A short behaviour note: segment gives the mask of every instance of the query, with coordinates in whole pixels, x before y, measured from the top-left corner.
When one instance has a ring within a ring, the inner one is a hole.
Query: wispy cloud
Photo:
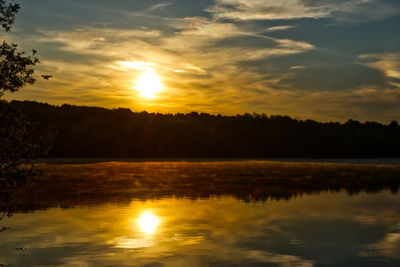
[[[398,88],[400,88],[400,52],[395,53],[369,54],[359,55],[360,64],[373,68],[380,70],[386,77],[389,84]]]
[[[399,6],[390,1],[364,0],[344,0],[340,1],[332,0],[323,0],[319,1],[311,0],[287,0],[275,1],[253,0],[216,0],[214,5],[206,9],[217,19],[250,20],[273,20],[311,18],[315,19],[320,18],[331,17],[340,21],[373,20],[384,18],[399,13]]]
[[[165,2],[163,3],[159,3],[154,5],[150,7],[149,6],[149,10],[152,10],[161,9],[168,6],[172,5],[173,4],[169,2]]]
[[[35,41],[44,43],[48,42],[59,43],[63,45],[63,49],[71,51],[75,51],[81,53],[87,53],[94,54],[106,52],[102,48],[108,47],[112,44],[116,44],[134,39],[156,38],[160,36],[160,31],[148,29],[137,29],[131,30],[112,28],[95,28],[91,27],[89,28],[82,28],[72,31],[49,31],[41,30],[41,37],[35,37]],[[118,53],[115,50],[111,54]]]
[[[292,29],[296,27],[297,26],[289,25],[284,25],[282,26],[275,26],[267,28],[266,32],[267,30],[267,32],[282,31]]]
[[[133,61],[119,61],[114,64],[112,64],[108,66],[109,68],[121,71],[140,70],[146,70],[153,69],[153,68],[155,65],[155,63],[150,62],[131,60]]]
[[[296,66],[291,66],[290,69],[293,70],[305,69],[307,67],[300,65],[294,65]]]

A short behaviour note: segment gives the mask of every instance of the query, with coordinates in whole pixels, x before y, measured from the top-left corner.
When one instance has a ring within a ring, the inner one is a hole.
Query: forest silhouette
[[[29,101],[13,101],[2,103],[17,109],[36,125],[35,135],[51,134],[54,140],[48,157],[104,157],[127,158],[253,158],[290,157],[303,158],[396,157],[400,157],[400,127],[395,120],[387,125],[375,122],[362,122],[351,120],[344,123],[332,122],[323,123],[310,120],[300,120],[285,116],[268,116],[264,114],[248,114],[232,116],[213,115],[204,113],[168,114],[137,112],[122,108],[112,110],[103,108],[67,105],[57,106]]]

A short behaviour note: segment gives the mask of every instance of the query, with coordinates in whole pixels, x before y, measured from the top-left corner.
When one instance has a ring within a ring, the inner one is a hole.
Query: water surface
[[[231,196],[225,196],[206,198],[163,198],[156,200],[133,200],[128,204],[113,204],[81,206],[66,208],[57,207],[25,213],[19,211],[11,217],[2,220],[0,224],[9,226],[12,230],[0,233],[0,263],[5,263],[11,266],[400,266],[400,197],[387,190],[372,194],[362,193],[351,195],[343,191],[334,193],[323,192],[301,195],[288,200],[269,200],[261,202],[245,202]]]

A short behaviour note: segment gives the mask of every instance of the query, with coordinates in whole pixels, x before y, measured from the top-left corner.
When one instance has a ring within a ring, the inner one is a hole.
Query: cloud
[[[288,39],[281,39],[273,38],[273,40],[277,42],[279,46],[280,47],[284,48],[288,48],[296,50],[299,52],[303,52],[311,50],[315,48],[315,46],[309,43],[301,41],[296,41]]]
[[[163,8],[171,5],[171,3],[167,2],[163,3],[159,3],[154,5],[149,8],[149,10],[154,10]]]
[[[299,0],[266,1],[260,0],[216,0],[214,5],[206,9],[208,12],[212,13],[215,18],[220,19],[247,20],[269,20],[284,19],[307,18],[315,18],[327,16],[329,13],[320,8],[311,8],[306,6]]]
[[[261,58],[261,55],[272,55],[274,56],[305,52],[316,48],[315,46],[306,42],[270,37],[257,30],[241,29],[237,24],[233,23],[219,22],[201,17],[195,17],[193,18],[186,18],[183,20],[187,23],[182,25],[182,30],[174,36],[166,38],[166,45],[171,49],[174,47],[185,49],[192,49],[196,48],[200,50],[203,47],[208,47],[212,46],[214,42],[228,38],[239,37],[247,38],[248,37],[254,37],[259,40],[261,48],[257,49],[253,47],[239,47],[244,52],[237,54],[231,53],[231,58],[234,62],[235,57],[244,58],[239,54],[247,54],[246,51],[250,53],[250,58]],[[283,30],[293,26],[280,26],[278,27],[273,27],[273,30]],[[230,50],[229,46],[219,49],[222,50]],[[237,45],[233,45],[231,49],[238,49]],[[190,35],[190,39],[186,38]],[[268,40],[267,44],[264,40]]]
[[[152,69],[155,65],[155,64],[151,62],[139,61],[133,60],[131,61],[119,61],[115,63],[117,64],[112,64],[108,66],[109,68],[121,71],[138,70],[147,70]]]
[[[216,0],[215,4],[206,9],[210,13],[217,19],[246,20],[280,20],[284,19],[319,18],[325,18],[330,17],[336,20],[341,21],[378,20],[399,13],[399,6],[389,1],[367,0],[286,0],[276,1],[254,0]]]
[[[291,29],[296,27],[297,26],[289,25],[284,25],[282,26],[276,26],[267,28],[266,32],[267,31],[268,32],[281,31]]]
[[[241,35],[246,33],[240,31],[235,24],[231,23],[219,23],[215,21],[202,17],[190,17],[182,19],[187,23],[183,25],[183,29],[179,34],[187,35],[191,35],[206,36],[209,38],[216,38],[220,39],[225,38],[231,36]]]
[[[143,70],[153,70],[153,69],[158,67],[156,63],[150,62],[132,60],[130,61],[119,61],[107,66],[108,68],[120,71]],[[181,63],[176,66],[165,67],[167,70],[178,73],[185,73],[192,72],[201,74],[205,74],[206,72],[205,70],[192,64],[186,63]]]
[[[384,74],[387,79],[387,82],[394,87],[400,88],[400,52],[395,53],[369,54],[359,55],[359,63],[365,66],[376,69],[380,70]]]
[[[59,43],[63,45],[63,49],[70,51],[83,52],[92,54],[103,53],[105,50],[99,48],[105,47],[111,44],[115,44],[133,39],[137,39],[156,38],[160,36],[160,31],[148,29],[135,29],[131,30],[112,28],[95,28],[91,27],[89,28],[82,28],[71,31],[46,31],[44,30],[40,31],[41,37],[36,37],[34,41],[43,43],[48,42]]]
[[[296,66],[291,66],[290,69],[293,70],[305,69],[307,67],[300,65],[294,65]]]

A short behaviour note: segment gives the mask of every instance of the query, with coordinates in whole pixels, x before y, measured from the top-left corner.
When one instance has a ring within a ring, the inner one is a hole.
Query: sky
[[[112,108],[124,107],[136,111],[171,113],[194,111],[228,115],[257,112],[269,115],[287,115],[297,118],[324,121],[344,121],[351,119],[386,123],[400,118],[400,1],[395,0],[146,0],[18,0],[21,6],[12,33],[2,33],[3,39],[16,42],[26,51],[37,48],[41,61],[37,74],[53,74],[51,81],[39,81],[34,85],[25,87],[16,93],[6,95],[6,99],[32,100],[59,105],[64,103]],[[135,86],[142,75],[150,71],[158,76],[163,88],[154,98],[143,97]]]

